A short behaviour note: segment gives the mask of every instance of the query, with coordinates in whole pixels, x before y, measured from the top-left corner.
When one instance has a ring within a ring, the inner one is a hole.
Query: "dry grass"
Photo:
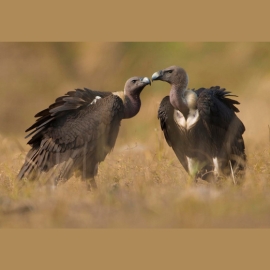
[[[149,140],[147,144],[143,145],[135,142],[130,145],[124,145],[121,135],[114,150],[100,166],[99,173],[97,178],[98,190],[94,192],[87,191],[83,182],[74,176],[68,182],[61,184],[55,189],[33,182],[27,182],[22,186],[16,182],[15,177],[25,156],[19,151],[18,143],[11,139],[1,138],[0,150],[3,154],[0,163],[0,227],[17,228],[108,228],[118,227],[123,228],[135,227],[152,228],[188,228],[269,227],[270,223],[269,211],[270,207],[270,186],[269,151],[259,150],[249,154],[249,162],[245,181],[242,185],[234,186],[231,179],[222,179],[216,184],[210,184],[200,181],[195,185],[190,183],[189,179],[172,152],[165,144],[161,132],[157,131]]]
[[[269,132],[270,98],[269,93],[270,81],[267,69],[270,57],[270,47],[265,44],[245,44],[207,45],[186,43],[162,45],[146,44],[142,46],[148,54],[147,64],[141,50],[131,52],[126,45],[82,44],[79,56],[74,54],[67,65],[62,58],[54,58],[62,49],[50,47],[43,44],[32,45],[36,54],[32,54],[28,44],[18,45],[1,44],[0,49],[3,61],[0,65],[0,77],[3,103],[0,109],[1,134],[0,141],[0,227],[6,228],[142,228],[223,228],[270,227],[270,179]],[[246,127],[244,138],[246,143],[248,162],[246,178],[242,185],[234,186],[231,179],[222,179],[216,184],[209,184],[202,181],[195,185],[190,184],[188,177],[177,160],[173,152],[167,145],[160,130],[156,115],[159,102],[167,93],[168,85],[156,83],[145,89],[142,95],[142,109],[136,117],[127,121],[123,121],[114,151],[106,159],[100,166],[97,178],[98,190],[94,192],[88,192],[80,179],[74,177],[54,190],[37,183],[26,183],[22,186],[16,182],[15,178],[23,162],[28,148],[21,132],[33,122],[33,114],[46,106],[59,95],[75,87],[89,86],[94,88],[117,90],[122,87],[123,81],[130,76],[137,75],[149,76],[158,69],[174,63],[185,66],[190,74],[190,87],[221,85],[239,95],[240,107],[240,116]],[[67,75],[77,73],[74,78],[64,75],[63,66],[73,66],[74,70],[66,70]],[[181,57],[181,62],[174,60],[178,52]],[[17,70],[13,69],[13,62],[17,59]],[[16,110],[10,107],[16,103]],[[156,60],[156,53],[161,57]],[[143,74],[136,74],[139,69]],[[196,66],[192,60],[197,59]],[[114,70],[115,77],[110,73]],[[88,73],[93,75],[88,79]]]

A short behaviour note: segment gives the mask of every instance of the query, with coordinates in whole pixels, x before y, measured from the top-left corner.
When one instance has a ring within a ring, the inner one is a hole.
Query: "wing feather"
[[[217,150],[221,153],[226,153],[228,158],[233,155],[237,156],[242,159],[243,163],[245,162],[246,158],[244,141],[242,136],[245,130],[245,126],[237,116],[235,113],[240,111],[234,104],[240,104],[239,102],[228,97],[228,96],[232,97],[236,95],[233,95],[224,89],[225,88],[216,87],[212,87],[209,89],[205,89],[203,88],[196,91],[198,95],[197,105],[199,112],[200,118],[202,119],[205,126],[210,132],[211,139]]]
[[[183,134],[177,125],[173,118],[174,113],[174,109],[170,102],[169,97],[170,96],[165,96],[167,97],[164,97],[160,104],[160,106],[158,112],[158,118],[160,121],[160,125],[163,132],[166,140],[169,146],[172,147],[176,155],[180,162],[187,172],[188,172],[188,168],[187,161],[185,154],[185,147],[184,138]]]
[[[58,107],[55,102],[53,111],[46,109],[37,114],[40,118],[28,130],[35,129],[35,133],[28,143],[33,147],[28,154],[25,162],[18,176],[20,178],[31,175],[32,172],[38,172],[47,171],[59,165],[59,170],[54,170],[54,174],[61,172],[61,176],[58,175],[57,178],[69,175],[72,170],[81,169],[82,162],[86,154],[87,165],[92,171],[96,164],[104,160],[106,156],[114,146],[118,133],[121,121],[124,115],[124,109],[122,99],[107,92],[90,93],[89,89],[80,90],[69,92],[69,97],[61,98],[66,103],[58,102]],[[90,104],[97,95],[103,97],[94,104]],[[84,145],[88,145],[85,152]],[[65,103],[76,105],[69,106]],[[71,163],[70,158],[74,159]],[[67,163],[65,166],[62,162]]]

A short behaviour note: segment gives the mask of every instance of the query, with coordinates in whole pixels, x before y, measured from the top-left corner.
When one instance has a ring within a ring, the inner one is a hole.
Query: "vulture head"
[[[159,80],[167,82],[172,85],[179,86],[182,88],[186,88],[188,84],[188,76],[186,72],[183,68],[176,66],[171,66],[169,67],[164,69],[156,72],[152,75],[152,81],[157,80]]]
[[[134,96],[139,95],[146,85],[151,85],[151,82],[149,78],[145,77],[132,77],[126,81],[124,88],[124,93],[125,95],[129,95]]]
[[[124,117],[125,119],[133,117],[139,112],[141,105],[140,94],[146,85],[151,85],[151,82],[149,78],[145,77],[131,77],[133,78],[128,79],[124,87],[124,96],[125,96],[124,100],[124,104],[125,108]]]

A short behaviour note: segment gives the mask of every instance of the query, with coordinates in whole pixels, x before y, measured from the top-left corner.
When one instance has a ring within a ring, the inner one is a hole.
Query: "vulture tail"
[[[34,148],[30,150],[26,157],[25,162],[22,167],[17,177],[20,181],[23,177],[26,177],[33,173],[34,173],[35,170],[37,166],[36,164],[37,156],[38,158],[39,149]]]

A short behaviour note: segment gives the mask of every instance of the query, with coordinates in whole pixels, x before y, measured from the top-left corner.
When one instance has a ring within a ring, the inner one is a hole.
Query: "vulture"
[[[169,96],[164,97],[160,104],[158,112],[158,118],[165,138],[168,144],[174,151],[178,159],[191,178],[196,182],[198,178],[211,182],[218,180],[222,176],[231,176],[234,183],[244,175],[246,159],[244,140],[242,136],[245,130],[245,126],[235,114],[240,111],[235,105],[240,103],[230,97],[238,97],[233,95],[224,88],[217,86],[208,88],[188,89],[188,76],[186,72],[183,68],[176,66],[172,66],[156,72],[152,76],[152,81],[159,80],[169,83],[171,87]]]
[[[64,96],[58,97],[52,105],[36,114],[37,119],[35,123],[26,130],[26,132],[31,131],[25,138],[32,136],[28,143],[32,147],[27,155],[24,163],[18,175],[18,179],[27,178],[31,179],[44,178],[55,186],[60,179],[64,181],[68,180],[74,171],[78,171],[82,179],[86,181],[89,190],[96,188],[96,183],[94,178],[97,173],[99,163],[104,160],[106,156],[114,147],[120,126],[121,120],[131,118],[139,112],[141,105],[140,94],[146,85],[151,85],[150,79],[146,77],[132,77],[126,81],[123,91],[117,92],[108,92],[96,91],[85,88],[67,92]]]

